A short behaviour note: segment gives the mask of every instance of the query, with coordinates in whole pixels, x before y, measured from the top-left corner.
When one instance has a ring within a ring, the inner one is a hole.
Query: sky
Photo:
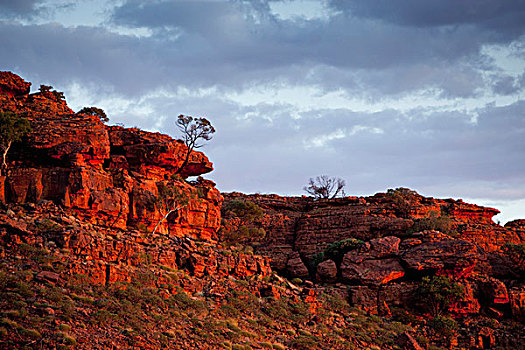
[[[11,70],[32,83],[34,91],[43,83],[64,92],[69,105],[76,111],[87,105],[104,108],[112,123],[180,136],[174,120],[180,114],[208,118],[217,130],[212,140],[202,149],[214,164],[215,170],[205,177],[214,180],[221,191],[302,195],[309,178],[324,174],[345,179],[347,195],[371,195],[391,188],[408,187],[424,195],[439,198],[453,198],[501,209],[496,219],[502,222],[525,217],[525,1],[519,0],[195,0],[84,0],[0,0],[0,70]]]

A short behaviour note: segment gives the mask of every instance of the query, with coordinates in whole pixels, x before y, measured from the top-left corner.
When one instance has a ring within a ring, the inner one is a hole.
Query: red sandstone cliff
[[[370,197],[349,197],[330,200],[315,200],[310,197],[282,197],[275,195],[246,195],[238,193],[223,194],[227,200],[240,199],[252,201],[261,207],[265,212],[263,227],[268,233],[260,248],[273,258],[272,265],[279,270],[285,270],[289,258],[298,255],[306,262],[318,253],[322,252],[328,244],[350,237],[365,240],[369,240],[386,236],[407,236],[407,232],[414,226],[418,219],[436,216],[445,217],[450,221],[450,231],[456,232],[455,238],[471,242],[487,251],[497,250],[507,242],[517,243],[525,242],[525,235],[522,226],[509,223],[505,228],[498,225],[491,220],[499,211],[494,209],[466,203],[461,200],[427,198],[412,192],[401,200],[392,193],[379,193]]]
[[[0,202],[37,203],[43,200],[50,200],[76,211],[81,217],[96,224],[123,229],[129,226],[152,230],[161,215],[156,207],[150,204],[158,193],[158,182],[166,183],[183,162],[187,148],[184,144],[165,135],[138,130],[104,125],[98,117],[73,113],[59,93],[48,91],[29,94],[30,84],[10,72],[0,72],[0,108],[5,111],[12,111],[29,120],[33,130],[21,143],[13,145],[8,157],[8,171],[6,177],[0,177]],[[177,214],[170,215],[160,228],[161,232],[167,232],[179,236],[189,236],[207,239],[214,237],[220,223],[220,205],[222,198],[211,181],[199,181],[193,185],[175,180],[180,190],[193,196],[191,202]],[[184,178],[201,175],[214,169],[204,153],[193,151],[189,162],[180,175]]]
[[[381,312],[387,307],[409,305],[422,276],[438,274],[451,276],[462,284],[467,292],[465,300],[454,308],[457,314],[475,314],[480,312],[480,302],[484,307],[519,310],[524,306],[525,286],[514,271],[509,271],[507,262],[503,261],[501,250],[506,243],[520,244],[525,242],[522,219],[509,223],[504,228],[491,220],[498,210],[466,203],[461,200],[427,198],[405,188],[368,197],[349,197],[330,200],[315,200],[310,197],[282,197],[275,195],[247,195],[236,193],[224,194],[225,201],[242,200],[254,202],[265,211],[261,225],[267,236],[256,245],[257,252],[270,257],[272,268],[288,276],[314,280],[320,283],[335,284],[345,292],[352,303],[374,312]],[[349,238],[355,238],[363,241],[359,248],[346,252],[338,262],[319,255],[331,244]],[[446,229],[445,234],[435,229]],[[517,316],[522,311],[513,311]],[[489,276],[501,278],[504,282]]]

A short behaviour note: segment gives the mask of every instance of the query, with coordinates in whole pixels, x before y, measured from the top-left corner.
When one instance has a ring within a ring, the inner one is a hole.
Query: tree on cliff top
[[[7,154],[13,142],[18,142],[25,135],[31,131],[31,128],[28,119],[18,117],[17,115],[11,112],[0,112],[0,146],[2,150],[2,158],[1,173],[3,174],[7,168],[6,159]]]
[[[307,193],[313,196],[317,199],[333,199],[338,195],[345,196],[344,188],[346,184],[344,180],[340,178],[330,177],[326,175],[322,175],[315,178],[316,179],[310,178],[308,185],[303,188]]]
[[[40,93],[45,96],[49,98],[51,98],[58,102],[65,100],[65,97],[63,92],[55,91],[57,90],[52,90],[53,88],[52,86],[44,85],[40,85],[39,90]]]
[[[184,142],[187,147],[186,155],[183,163],[174,174],[180,174],[187,165],[192,151],[203,146],[204,146],[204,141],[210,141],[212,137],[211,135],[216,131],[211,124],[206,118],[194,118],[190,116],[179,115],[177,121],[177,126],[182,133],[184,138]]]
[[[77,114],[81,114],[93,116],[98,116],[102,122],[106,122],[110,121],[103,109],[96,107],[85,107],[81,109],[81,110],[77,112]]]

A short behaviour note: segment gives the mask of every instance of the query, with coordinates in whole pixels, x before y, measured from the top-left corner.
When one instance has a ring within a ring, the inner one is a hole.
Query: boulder
[[[460,239],[455,239],[436,231],[426,231],[414,235],[412,239],[408,239],[404,241],[400,248],[400,258],[404,266],[408,269],[418,271],[443,271],[458,277],[465,277],[472,272],[473,269],[479,261],[485,258],[483,252],[473,243]]]
[[[336,263],[332,260],[327,260],[318,264],[316,272],[316,280],[323,282],[332,283],[336,281],[338,272]]]
[[[309,277],[309,272],[306,266],[297,252],[294,252],[289,258],[287,264],[286,270],[290,277],[306,278]]]
[[[10,72],[6,71],[0,71],[0,95],[5,94],[12,97],[29,94],[31,85],[31,83],[25,81],[20,77]]]

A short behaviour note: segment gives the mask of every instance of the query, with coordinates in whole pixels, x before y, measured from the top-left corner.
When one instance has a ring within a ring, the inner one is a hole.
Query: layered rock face
[[[465,293],[464,300],[454,306],[452,311],[458,314],[477,314],[483,308],[496,313],[518,314],[525,289],[518,276],[508,269],[509,263],[502,260],[502,249],[506,243],[520,244],[525,242],[522,220],[517,220],[502,227],[491,220],[498,210],[466,203],[460,200],[426,198],[406,189],[398,189],[368,197],[350,197],[331,200],[317,200],[307,197],[295,197],[287,198],[274,195],[245,195],[237,193],[224,194],[226,201],[238,199],[255,202],[265,213],[262,225],[268,235],[257,247],[258,252],[271,257],[273,268],[288,276],[311,279],[319,283],[344,285],[350,302],[372,312],[388,312],[389,307],[413,305],[416,290],[423,276],[444,275],[457,281],[463,286]],[[360,243],[353,249],[344,249],[348,238]]]
[[[393,236],[408,240],[411,231],[417,231],[419,222],[423,220],[432,221],[441,218],[446,218],[449,231],[454,233],[454,238],[473,243],[488,252],[497,250],[506,243],[516,243],[525,242],[525,236],[522,224],[508,223],[504,228],[496,224],[491,219],[499,210],[466,203],[461,200],[430,198],[411,193],[400,199],[395,191],[389,193],[379,193],[370,197],[349,197],[330,200],[314,200],[308,197],[282,197],[275,195],[246,195],[238,193],[223,194],[226,200],[240,199],[254,202],[265,211],[263,227],[268,234],[259,249],[272,257],[272,267],[285,273],[289,259],[297,259],[297,253],[306,266],[315,255],[322,252],[330,244],[350,237],[366,241],[380,237]]]
[[[199,278],[210,276],[216,279],[232,276],[236,278],[244,278],[255,275],[266,276],[271,273],[268,260],[261,257],[242,253],[219,253],[220,248],[211,242],[203,242],[197,245],[191,237],[178,237],[132,231],[124,232],[90,224],[75,216],[69,215],[61,208],[51,203],[44,203],[37,206],[30,204],[28,212],[12,213],[8,215],[0,215],[0,243],[3,248],[10,248],[22,243],[37,247],[44,247],[67,261],[67,268],[61,274],[73,276],[78,275],[86,276],[91,283],[105,285],[117,282],[132,282],[140,271],[140,267],[149,266],[160,266],[170,270],[185,270],[189,275]],[[200,287],[194,280],[190,285],[182,285],[186,289],[193,292]],[[157,284],[166,282],[161,278],[153,282]]]
[[[0,72],[0,108],[5,111],[12,111],[29,120],[33,130],[20,144],[14,144],[8,155],[8,169],[6,177],[0,177],[0,201],[10,203],[38,202],[44,200],[50,200],[76,211],[78,215],[95,224],[122,229],[136,227],[151,231],[162,215],[155,201],[160,185],[171,183],[190,198],[189,204],[169,217],[159,228],[160,232],[206,239],[214,238],[220,224],[220,206],[222,198],[211,181],[202,180],[191,185],[183,181],[171,178],[175,171],[182,165],[187,148],[184,144],[165,135],[138,130],[104,125],[97,116],[76,114],[67,105],[61,94],[54,91],[45,91],[29,94],[30,84],[10,72]],[[189,162],[180,175],[184,178],[201,175],[214,169],[204,154],[195,151],[191,153]]]

